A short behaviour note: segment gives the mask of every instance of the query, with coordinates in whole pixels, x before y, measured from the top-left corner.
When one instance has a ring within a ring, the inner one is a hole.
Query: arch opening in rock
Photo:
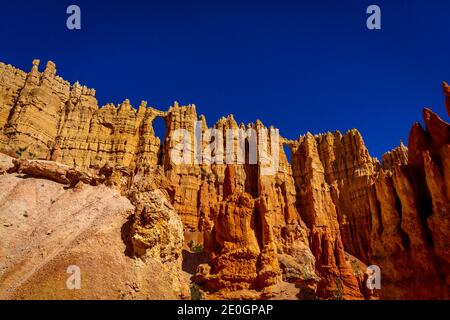
[[[286,158],[289,164],[291,164],[291,157],[292,159],[291,149],[289,145],[285,144],[283,144],[283,149],[286,156]]]
[[[160,145],[158,155],[158,164],[162,164],[163,151],[163,147],[165,139],[166,133],[166,125],[165,121],[163,117],[158,116],[152,121],[152,125],[155,137],[158,137],[160,141]]]

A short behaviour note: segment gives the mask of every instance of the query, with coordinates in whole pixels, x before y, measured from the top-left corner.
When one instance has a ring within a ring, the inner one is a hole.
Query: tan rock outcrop
[[[131,220],[132,223],[128,234],[131,244],[132,254],[136,257],[145,261],[150,258],[159,261],[164,265],[164,269],[171,275],[171,287],[175,288],[179,288],[180,294],[185,294],[189,291],[182,272],[182,264],[183,226],[180,217],[168,200],[168,195],[160,190],[137,189],[133,189],[128,193],[128,197],[135,208],[135,212]]]
[[[0,279],[0,299],[57,299],[178,299],[186,295],[186,285],[175,281],[181,270],[175,271],[167,267],[167,256],[164,260],[159,256],[147,256],[145,260],[132,257],[126,240],[130,218],[136,209],[126,197],[122,196],[116,191],[103,185],[94,186],[80,185],[76,188],[68,188],[64,185],[48,179],[29,177],[25,178],[17,174],[0,175]],[[79,289],[72,289],[66,284],[75,282],[71,280],[77,269],[80,273],[81,280]],[[181,230],[173,235],[169,235],[172,229],[159,230],[161,239],[180,235]],[[167,245],[168,249],[175,244],[178,248],[179,242]]]
[[[15,159],[7,155],[0,153],[0,175],[5,174],[11,169],[14,167],[14,164],[13,161]]]
[[[73,187],[80,182],[93,185],[98,185],[101,181],[101,180],[97,173],[86,169],[77,169],[66,165],[51,161],[41,160],[13,159],[14,167],[9,170],[9,172],[15,172],[28,175],[35,177],[45,178],[62,184],[66,184]]]

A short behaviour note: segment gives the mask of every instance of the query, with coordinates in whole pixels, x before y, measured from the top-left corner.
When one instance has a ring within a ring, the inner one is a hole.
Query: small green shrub
[[[343,287],[342,282],[340,278],[337,278],[335,279],[337,288],[333,296],[333,300],[343,300]]]
[[[16,154],[19,158],[22,157],[23,151],[24,153],[27,149],[27,147],[19,147],[17,151],[16,149]]]
[[[191,296],[191,300],[202,300],[202,296],[201,294],[200,287],[196,284],[191,284],[190,289]]]
[[[191,239],[188,243],[188,245],[191,251],[197,253],[203,252],[203,245],[199,243],[196,243],[192,240]]]

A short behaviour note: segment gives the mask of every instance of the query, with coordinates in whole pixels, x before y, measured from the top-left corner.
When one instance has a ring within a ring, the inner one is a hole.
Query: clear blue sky
[[[406,142],[411,123],[420,119],[423,106],[429,106],[447,120],[441,88],[441,80],[450,80],[450,1],[397,0],[381,1],[267,1],[223,0],[97,1],[74,1],[4,1],[0,8],[1,61],[29,70],[33,58],[56,61],[59,75],[72,82],[77,81],[96,89],[99,103],[119,103],[128,97],[135,106],[142,100],[148,100],[150,105],[165,110],[175,99],[183,104],[195,103],[199,114],[204,113],[210,126],[223,115],[234,114],[238,122],[250,122],[259,117],[266,125],[273,124],[288,138],[294,138],[309,131],[314,133],[355,128],[360,130],[372,155],[379,156],[398,145],[400,138]],[[79,4],[82,12],[82,31],[69,31],[66,27],[66,7],[71,4]],[[366,7],[371,4],[380,5],[382,12],[382,31],[369,31],[366,27]]]

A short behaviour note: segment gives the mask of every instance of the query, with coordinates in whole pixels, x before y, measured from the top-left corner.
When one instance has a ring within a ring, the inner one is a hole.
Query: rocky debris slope
[[[277,135],[276,128],[266,126],[259,120],[246,125],[237,123],[232,115],[220,119],[210,127],[203,115],[198,115],[194,105],[182,106],[175,102],[167,111],[156,110],[143,103],[136,109],[126,100],[118,106],[109,104],[99,108],[94,91],[77,83],[72,85],[57,76],[55,63],[48,62],[43,72],[38,71],[39,61],[35,60],[30,72],[26,73],[11,66],[0,63],[0,151],[16,158],[12,171],[53,180],[76,190],[78,184],[94,190],[107,186],[127,197],[135,207],[127,233],[129,255],[142,262],[154,259],[162,262],[173,276],[173,286],[183,288],[183,279],[178,274],[183,253],[180,249],[184,238],[184,249],[190,244],[203,249],[202,257],[207,257],[191,275],[207,298],[250,298],[307,297],[329,299],[369,299],[377,295],[387,298],[448,298],[449,284],[448,250],[450,181],[448,124],[430,110],[424,109],[425,130],[417,123],[412,127],[407,147],[403,145],[385,154],[381,163],[370,155],[359,132],[353,128],[344,134],[338,132],[313,135],[309,133],[291,141]],[[382,288],[373,292],[366,288],[366,265],[379,265],[382,273]],[[157,138],[152,123],[158,118],[163,118],[167,129],[164,138]],[[177,162],[181,132],[190,139],[184,148],[185,163]],[[450,93],[449,86],[444,83],[443,88],[448,110]],[[286,147],[291,149],[292,159],[290,164],[284,151]],[[9,159],[0,169],[4,173],[11,164]],[[276,154],[280,158],[276,165],[270,161]],[[246,137],[241,145],[238,136]],[[224,164],[225,159],[232,159],[232,163]],[[247,152],[254,150],[254,158]]]
[[[182,223],[169,204],[157,208],[152,212],[146,212],[149,218],[157,219],[158,227],[150,228],[137,222],[136,215],[145,201],[134,200],[135,206],[117,191],[102,184],[94,186],[78,182],[75,188],[69,188],[66,180],[61,178],[73,173],[76,169],[54,162],[22,161],[22,166],[10,167],[10,172],[17,170],[27,172],[0,175],[0,273],[0,299],[178,299],[188,294],[186,280],[181,271]],[[66,283],[71,275],[66,270],[74,265],[80,268],[81,289],[69,290]],[[149,244],[136,255],[137,250],[129,240],[138,236]],[[161,204],[166,202],[156,189],[153,194]],[[143,228],[144,232],[134,232],[129,229]],[[157,243],[149,242],[153,238]],[[130,221],[135,221],[131,228]],[[1,156],[2,160],[9,157]],[[161,254],[152,254],[157,251]]]

